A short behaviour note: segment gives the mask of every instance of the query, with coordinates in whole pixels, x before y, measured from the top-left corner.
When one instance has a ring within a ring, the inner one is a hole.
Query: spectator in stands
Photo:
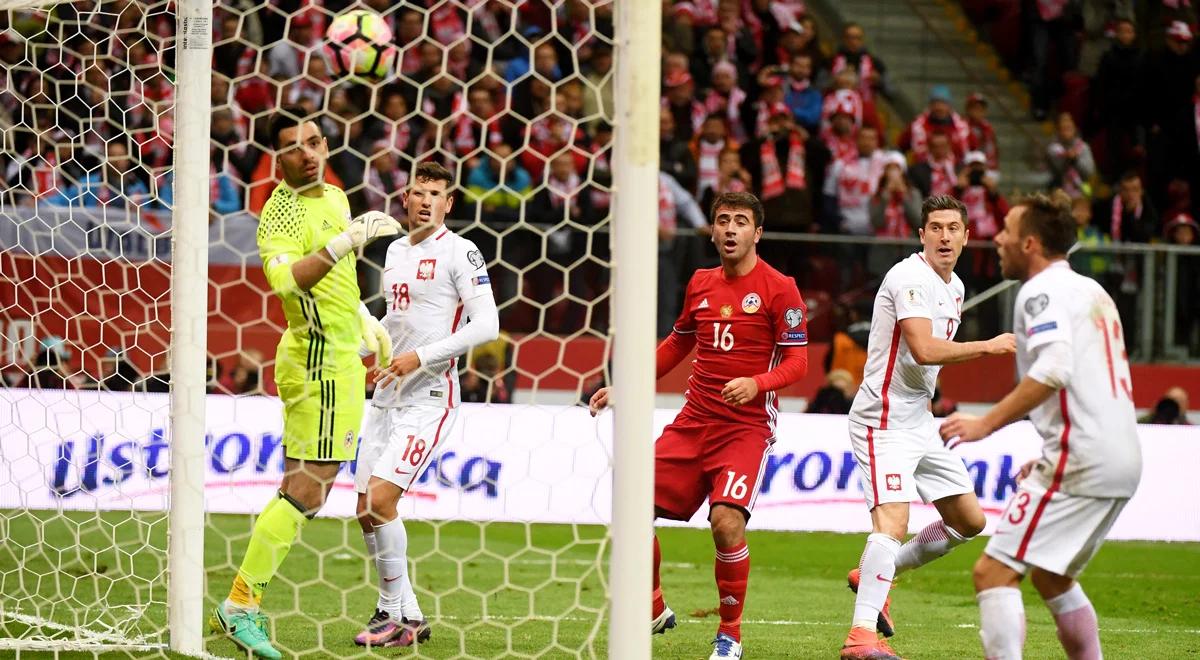
[[[1105,171],[1109,179],[1114,178],[1121,170],[1142,163],[1145,153],[1145,126],[1148,106],[1145,85],[1146,70],[1142,50],[1136,44],[1137,34],[1132,19],[1123,17],[1115,21],[1115,41],[1101,58],[1092,86],[1090,107],[1096,116],[1096,124],[1104,130],[1106,150]]]
[[[401,194],[407,187],[409,178],[409,170],[399,166],[394,152],[386,140],[377,140],[373,146],[369,169],[366,176],[364,194],[369,209],[383,212],[394,216],[402,213]]]
[[[689,147],[698,169],[696,195],[698,199],[703,198],[717,183],[720,176],[719,165],[720,154],[727,149],[737,149],[739,144],[727,135],[727,124],[725,118],[718,114],[710,114],[703,123],[700,131],[692,140]]]
[[[734,141],[740,144],[746,141],[748,134],[743,118],[744,109],[747,109],[747,93],[738,86],[738,69],[729,61],[722,61],[715,66],[712,72],[712,87],[704,98],[703,105],[710,116],[716,114],[725,121],[727,131]]]
[[[969,95],[966,102],[966,120],[969,128],[968,149],[972,151],[980,151],[986,156],[988,169],[994,171],[999,170],[999,153],[997,140],[994,128],[987,118],[988,104],[986,97],[980,93],[976,92]]]
[[[1072,199],[1072,215],[1076,222],[1077,234],[1077,243],[1084,248],[1094,246],[1109,245],[1111,241],[1099,228],[1092,224],[1092,203],[1087,197],[1077,196]],[[1070,258],[1072,268],[1078,272],[1105,283],[1104,278],[1109,271],[1111,260],[1108,256],[1102,253],[1092,253],[1084,250]]]
[[[728,41],[725,32],[719,26],[713,26],[704,30],[699,51],[694,53],[690,61],[690,73],[700,88],[707,88],[712,86],[712,73],[718,63],[730,61],[730,55],[728,51]],[[676,8],[686,6],[691,3],[682,3]],[[676,46],[675,50],[683,51],[683,49]]]
[[[988,172],[986,156],[981,151],[971,151],[966,154],[954,191],[954,196],[961,200],[967,208],[968,216],[968,226],[971,238],[975,240],[989,240],[997,234],[1008,211],[1008,205],[1004,197],[1000,194],[995,176]]]
[[[40,350],[27,374],[23,387],[33,389],[77,389],[77,383],[69,374],[68,362],[74,355],[62,337],[52,335],[44,338],[40,341]]]
[[[809,138],[805,131],[795,125],[792,112],[782,102],[771,108],[766,134],[761,138],[741,147],[741,160],[752,177],[755,185],[754,192],[762,201],[773,231],[809,231],[813,221],[810,175],[807,159]]]
[[[671,111],[664,106],[660,111],[660,169],[669,174],[681,185],[688,189],[693,189],[697,179],[697,165],[689,147],[688,142],[677,137],[675,130],[675,118]]]
[[[931,135],[942,134],[948,136],[950,149],[956,159],[961,159],[967,151],[970,137],[970,129],[966,121],[953,110],[951,93],[947,85],[937,84],[930,89],[928,108],[917,117],[901,135],[898,145],[902,150],[910,150],[917,161],[926,160],[929,156]]]
[[[865,32],[859,23],[849,22],[843,29],[841,46],[831,64],[831,73],[835,76],[844,69],[851,69],[856,72],[859,83],[857,90],[864,100],[872,100],[877,93],[887,96],[886,68],[881,60],[869,53],[865,46]]]
[[[100,367],[100,372],[97,379],[98,388],[105,391],[126,392],[134,391],[144,378],[134,365],[130,363],[123,352],[115,348],[110,347],[99,361]]]
[[[498,375],[499,368],[495,357],[486,353],[475,359],[473,368],[464,371],[462,383],[462,401],[472,403],[485,403],[502,404],[511,403],[511,395],[504,379]]]
[[[1200,265],[1195,257],[1178,259],[1176,287],[1176,322],[1175,335],[1179,343],[1189,347],[1194,355],[1195,346],[1200,342],[1200,306],[1196,302],[1200,295]],[[1173,245],[1196,245],[1200,240],[1200,226],[1190,214],[1182,212],[1175,215],[1164,227],[1164,238]]]
[[[751,31],[742,17],[740,3],[725,1],[719,3],[717,10],[717,23],[725,33],[731,45],[728,55],[732,62],[758,62],[759,50]]]
[[[828,112],[828,122],[822,127],[821,138],[834,161],[855,159],[858,155],[857,136],[861,123],[856,121],[856,114],[858,106],[855,101],[856,95],[852,92],[843,93],[839,91],[825,99],[834,103],[826,105]]]
[[[850,373],[843,369],[835,369],[827,373],[825,381],[822,387],[816,391],[806,407],[805,412],[812,414],[828,414],[843,415],[848,414],[856,389],[854,380]]]
[[[709,223],[691,194],[668,174],[659,171],[658,284],[657,335],[662,338],[671,332],[672,325],[680,310],[684,283],[691,273],[683,273],[685,260],[680,257],[688,245],[680,241],[682,228],[689,227],[695,232],[712,232]]]
[[[241,353],[235,366],[227,372],[218,375],[218,391],[228,394],[262,394],[261,382],[262,353],[255,349],[246,349]]]
[[[751,190],[753,185],[752,177],[742,164],[739,150],[732,148],[728,148],[720,153],[718,164],[718,176],[716,184],[705,192],[699,199],[702,212],[709,212],[713,201],[717,195],[727,192],[743,192]]]
[[[877,132],[873,127],[865,126],[858,133],[856,142],[857,152],[855,158],[834,160],[824,184],[826,230],[831,232],[862,236],[874,234],[870,210],[872,201],[883,165]]]
[[[686,70],[669,72],[664,79],[664,84],[666,92],[662,105],[672,113],[674,120],[674,136],[686,142],[692,138],[693,134],[699,130],[700,126],[707,114],[705,108],[695,97],[695,86],[691,76]]]
[[[1081,0],[1041,0],[1034,3],[1025,3],[1023,15],[1023,30],[1028,36],[1031,49],[1030,60],[1030,70],[1031,114],[1038,122],[1046,118],[1050,105],[1053,86],[1050,82],[1049,64],[1052,45],[1057,58],[1058,68],[1062,71],[1074,70],[1078,60],[1075,31],[1075,27],[1082,4]]]
[[[863,298],[852,304],[839,305],[844,321],[844,327],[834,333],[825,357],[824,369],[828,372],[844,370],[852,377],[853,388],[857,389],[862,380],[867,356],[867,347],[870,330],[870,319],[872,312],[873,302],[872,298]]]
[[[911,238],[920,223],[921,194],[908,180],[905,174],[907,164],[902,153],[893,151],[886,153],[883,159],[883,170],[870,203],[870,219],[876,236],[899,238]]]
[[[956,159],[950,143],[950,138],[946,133],[934,132],[929,137],[927,158],[916,163],[910,170],[910,178],[921,193],[922,197],[928,197],[932,195],[951,195],[957,179]]]
[[[581,63],[583,67],[583,76],[586,82],[583,114],[587,117],[602,117],[606,120],[611,120],[614,111],[613,96],[613,77],[611,73],[613,69],[613,51],[611,45],[599,40],[593,47],[593,56],[585,62]]]
[[[799,53],[792,56],[784,83],[784,102],[791,111],[796,122],[811,134],[816,132],[820,127],[822,108],[822,95],[812,82],[813,64],[811,56],[804,53]]]
[[[1197,120],[1195,97],[1197,77],[1200,73],[1200,51],[1193,47],[1194,37],[1190,26],[1185,21],[1174,21],[1167,28],[1165,36],[1165,48],[1154,56],[1149,65],[1149,109],[1153,142],[1152,180],[1156,179],[1152,194],[1161,194],[1161,185],[1172,179],[1179,178],[1195,183],[1198,161],[1196,144]]]
[[[1095,173],[1095,165],[1089,144],[1079,136],[1073,116],[1067,112],[1060,112],[1057,118],[1055,139],[1046,146],[1046,163],[1051,175],[1049,186],[1051,190],[1060,188],[1070,196],[1088,195],[1091,189],[1090,180]]]
[[[518,221],[522,202],[531,195],[532,180],[529,174],[512,155],[512,147],[502,142],[492,147],[489,153],[479,158],[479,162],[469,173],[467,182],[466,201],[481,205],[487,222],[501,221],[510,222]]]
[[[1158,234],[1159,218],[1153,204],[1145,194],[1141,178],[1136,172],[1130,171],[1122,176],[1117,187],[1118,192],[1109,199],[1098,201],[1094,208],[1093,221],[1113,242],[1134,242],[1145,243]]]

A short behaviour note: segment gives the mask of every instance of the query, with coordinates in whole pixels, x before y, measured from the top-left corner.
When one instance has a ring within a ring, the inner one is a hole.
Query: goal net
[[[273,381],[275,348],[287,322],[262,273],[255,237],[262,205],[278,181],[265,123],[276,108],[297,104],[316,117],[331,148],[326,180],[345,189],[355,214],[371,209],[402,215],[401,194],[418,162],[438,161],[457,177],[449,227],[480,246],[500,310],[501,337],[457,360],[464,403],[448,443],[401,502],[413,586],[435,634],[415,651],[423,657],[597,656],[604,653],[612,470],[611,433],[578,405],[607,380],[611,341],[609,225],[612,187],[614,10],[612,0],[572,0],[557,3],[467,0],[412,2],[315,0],[219,1],[213,11],[208,188],[209,194],[204,486],[203,617],[226,596],[258,513],[278,489],[283,464],[281,407]],[[0,55],[6,74],[0,98],[0,167],[6,178],[0,209],[0,358],[0,655],[16,649],[74,650],[141,657],[168,653],[172,580],[168,551],[172,438],[171,363],[186,346],[171,346],[175,176],[178,35],[174,1],[99,0],[0,10]],[[352,642],[376,609],[376,577],[354,517],[353,464],[345,464],[319,517],[305,528],[264,597],[272,641],[286,656],[351,657],[372,654]],[[356,8],[374,10],[388,22],[398,54],[395,74],[377,85],[336,77],[323,54],[323,31],[338,14]],[[392,299],[380,286],[386,244],[380,240],[357,262],[362,297],[378,318]],[[204,652],[219,656],[245,655],[205,626]]]

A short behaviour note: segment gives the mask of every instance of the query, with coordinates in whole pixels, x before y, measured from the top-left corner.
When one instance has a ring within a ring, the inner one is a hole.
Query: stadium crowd
[[[469,236],[498,260],[496,282],[506,329],[604,329],[607,320],[589,305],[607,290],[607,239],[592,234],[606,226],[610,206],[613,70],[613,2],[601,0],[548,3],[438,2],[365,1],[389,21],[400,53],[397,79],[376,89],[334,80],[320,54],[324,26],[351,3],[343,0],[280,0],[261,12],[248,0],[221,0],[213,24],[211,183],[213,214],[258,213],[277,181],[264,130],[271,109],[296,103],[318,115],[333,152],[326,178],[346,188],[356,212],[370,207],[395,213],[409,173],[418,160],[437,159],[457,173],[462,194],[453,216],[481,221]],[[713,258],[704,246],[706,202],[719,192],[748,189],[765,201],[770,232],[914,237],[919,199],[929,194],[954,193],[967,204],[973,240],[995,235],[1009,205],[996,177],[1000,154],[984,95],[955,99],[943,84],[930,88],[927,107],[905,127],[880,107],[890,94],[887,64],[871,52],[864,28],[848,23],[837,37],[822,34],[801,0],[663,0],[663,67],[660,156],[660,334],[668,330],[689,272]],[[96,14],[80,14],[79,3],[60,4],[48,33],[31,34],[36,15],[0,29],[0,58],[13,72],[0,100],[7,202],[16,206],[125,207],[143,212],[170,206],[173,84],[172,18],[162,6],[112,0]],[[1060,35],[1078,0],[1054,0],[1027,4],[1021,17],[1033,49],[1035,114],[1061,109],[1045,155],[1050,184],[1076,195],[1081,242],[1196,242],[1195,185],[1200,172],[1200,72],[1190,13],[1138,33],[1132,19],[1114,14],[1111,45],[1090,82],[1090,102],[1081,103],[1051,79],[1049,61],[1068,74],[1075,65],[1070,31]],[[818,302],[867,285],[896,254],[844,248],[838,253],[775,240],[764,245],[765,258],[796,277]],[[1120,260],[1096,256],[1079,262],[1113,289],[1132,284]],[[979,290],[998,278],[994,256],[984,250],[966,260],[968,290]],[[1142,46],[1147,32],[1162,36],[1149,52]],[[1190,331],[1200,321],[1184,312],[1180,327]],[[1051,44],[1063,52],[1047,61]]]

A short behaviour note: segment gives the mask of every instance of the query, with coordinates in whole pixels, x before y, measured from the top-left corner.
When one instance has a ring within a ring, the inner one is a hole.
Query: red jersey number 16
[[[718,348],[723,351],[730,351],[734,346],[734,339],[731,329],[731,324],[722,324],[714,321],[713,326],[713,348]]]

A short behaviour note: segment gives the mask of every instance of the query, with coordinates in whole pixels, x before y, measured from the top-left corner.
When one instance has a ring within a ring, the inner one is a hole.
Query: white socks
[[[955,547],[964,543],[970,539],[964,537],[939,519],[926,527],[901,547],[896,559],[896,571],[897,575],[930,562],[946,554]]]
[[[1098,632],[1098,622],[1095,610],[1079,584],[1075,583],[1069,590],[1058,596],[1045,601],[1055,620],[1059,639],[1070,660],[1103,660]]]
[[[996,587],[977,592],[976,597],[980,609],[981,623],[980,631],[985,657],[989,660],[1020,660],[1022,656],[1026,625],[1023,603],[1020,589],[1013,587]]]
[[[369,560],[376,566],[377,574],[377,581],[379,572],[378,559],[377,535],[373,532],[363,532],[364,542]],[[376,610],[384,610],[382,596],[382,594],[377,601]]]
[[[383,524],[376,524],[374,528],[378,550],[376,557],[376,563],[379,575],[379,608],[387,612],[398,622],[402,618],[413,620],[423,619],[408,573],[407,558],[407,535],[402,519],[398,518]]]
[[[868,536],[866,545],[860,563],[860,580],[855,605],[852,625],[875,631],[879,613],[887,599],[896,570],[897,555],[901,547],[899,540],[882,533],[873,533]]]

